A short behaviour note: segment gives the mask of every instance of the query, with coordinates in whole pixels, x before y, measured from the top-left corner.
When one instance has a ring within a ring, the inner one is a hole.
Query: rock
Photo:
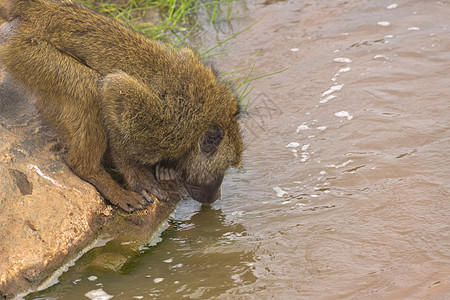
[[[112,253],[103,253],[97,256],[92,263],[92,266],[95,266],[99,268],[104,269],[110,270],[118,273],[127,261],[126,257],[119,253],[114,252]]]
[[[20,293],[36,290],[53,272],[72,259],[98,236],[106,235],[114,240],[109,243],[120,245],[125,238],[131,247],[128,251],[130,255],[138,254],[138,247],[148,242],[152,234],[174,209],[179,198],[175,193],[170,202],[157,201],[147,209],[131,215],[125,215],[119,212],[113,213],[113,209],[107,205],[94,187],[73,174],[64,162],[62,154],[55,153],[49,150],[55,135],[40,119],[35,107],[35,101],[14,85],[5,73],[0,72],[0,182],[0,268],[0,296],[11,298]],[[112,269],[117,270],[124,264],[126,257],[113,253],[106,257],[115,257]],[[103,261],[101,257],[92,261]]]
[[[50,133],[38,120],[33,101],[27,101],[25,94],[16,88],[7,77],[1,74],[0,93],[0,176],[2,183],[0,187],[0,241],[0,294],[9,297],[36,286],[81,247],[93,240],[95,231],[101,220],[98,216],[107,211],[105,203],[94,188],[71,173],[61,159],[46,150],[46,144]]]

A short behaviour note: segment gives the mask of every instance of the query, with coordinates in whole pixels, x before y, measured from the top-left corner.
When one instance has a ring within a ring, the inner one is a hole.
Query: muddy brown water
[[[256,81],[248,111],[242,118],[242,127],[247,140],[243,169],[230,171],[225,180],[222,200],[202,209],[193,200],[182,203],[172,222],[173,226],[162,234],[160,242],[143,250],[141,256],[120,275],[92,271],[77,273],[71,269],[60,278],[60,283],[41,292],[30,295],[28,299],[150,299],[447,299],[450,295],[450,112],[450,1],[293,1],[247,1],[236,4],[241,19],[205,30],[197,36],[198,40],[212,44],[264,17],[256,26],[228,43],[224,49],[231,52],[214,58],[220,70],[230,70],[256,60],[256,76],[289,67],[284,73]]]

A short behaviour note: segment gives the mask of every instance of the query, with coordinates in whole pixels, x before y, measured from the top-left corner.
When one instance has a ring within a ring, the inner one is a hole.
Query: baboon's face
[[[232,166],[238,166],[235,162],[240,160],[240,145],[236,148],[235,142],[220,125],[213,125],[202,135],[196,148],[197,154],[189,159],[189,168],[185,170],[185,187],[191,197],[196,200],[203,203],[211,203],[221,198],[221,186],[226,170]],[[240,143],[240,140],[236,142]]]

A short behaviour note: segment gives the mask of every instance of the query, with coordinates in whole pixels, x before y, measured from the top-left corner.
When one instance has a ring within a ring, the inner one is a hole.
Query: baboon
[[[152,201],[151,194],[162,200],[167,196],[160,186],[161,181],[177,181],[183,184],[191,197],[201,202],[211,203],[220,197],[222,179],[227,169],[240,166],[243,145],[238,123],[239,106],[230,85],[220,80],[211,66],[205,65],[194,51],[186,47],[181,49],[149,39],[125,27],[113,20],[70,0],[1,0],[0,11],[8,20],[1,28],[3,42],[0,46],[0,63],[16,82],[38,97],[38,110],[45,120],[56,129],[68,149],[66,161],[75,174],[94,185],[101,194],[113,204],[128,212],[143,208]],[[109,154],[116,169],[123,177],[128,189],[124,189],[113,180],[102,164],[105,153]]]

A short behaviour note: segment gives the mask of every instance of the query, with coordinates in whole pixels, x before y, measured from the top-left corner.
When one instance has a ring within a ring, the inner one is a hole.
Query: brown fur
[[[153,174],[153,166],[163,164],[176,170],[189,191],[192,186],[204,191],[216,192],[225,171],[231,166],[240,167],[242,143],[237,120],[239,107],[229,86],[219,81],[211,68],[207,66],[188,48],[178,50],[146,38],[105,17],[69,0],[60,1],[40,0],[10,0],[12,10],[8,9],[8,15],[12,28],[6,42],[0,46],[0,62],[14,79],[39,97],[38,108],[46,120],[55,127],[68,145],[68,164],[77,175],[91,183],[111,202],[128,211],[143,208],[147,201],[140,194],[143,190],[163,198]],[[108,149],[113,161],[132,191],[122,189],[101,166],[102,158]],[[215,200],[209,196],[203,199],[194,192],[193,197],[208,202]]]
[[[11,13],[11,4],[9,1],[5,0],[0,0],[0,22],[2,21],[1,19],[8,19],[8,18]]]

